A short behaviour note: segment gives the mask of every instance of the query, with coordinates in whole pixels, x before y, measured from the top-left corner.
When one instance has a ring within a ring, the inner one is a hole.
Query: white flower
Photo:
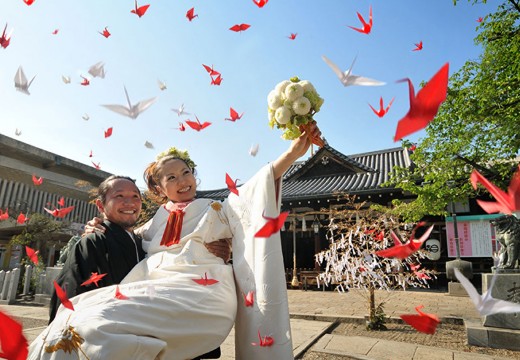
[[[275,118],[278,123],[283,125],[288,123],[290,120],[292,115],[291,111],[288,107],[282,106],[276,110],[275,114]]]
[[[303,96],[304,92],[304,91],[303,87],[296,83],[292,83],[288,85],[287,86],[284,92],[285,96],[289,101],[293,101],[302,96]]]
[[[287,85],[291,84],[292,82],[288,80],[284,80],[276,85],[274,90],[279,93],[282,94],[283,94]]]
[[[268,95],[267,102],[268,100],[268,106],[269,108],[274,110],[281,106],[283,102],[282,98],[280,95],[280,93],[275,90],[272,90]]]
[[[294,101],[292,107],[293,111],[298,115],[307,115],[311,108],[311,105],[310,100],[303,96]]]
[[[298,84],[303,87],[305,93],[306,92],[313,92],[315,93],[316,91],[313,85],[310,81],[306,80],[301,80],[303,81],[299,81]]]

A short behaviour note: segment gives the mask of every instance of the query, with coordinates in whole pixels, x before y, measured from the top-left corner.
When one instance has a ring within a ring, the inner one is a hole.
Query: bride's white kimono
[[[232,193],[223,203],[206,199],[196,199],[185,208],[180,243],[166,248],[160,244],[169,214],[162,206],[151,221],[142,227],[143,245],[149,256],[135,267],[119,286],[119,291],[129,299],[115,298],[116,285],[84,293],[71,299],[76,310],[72,311],[61,306],[55,319],[31,345],[29,359],[76,359],[85,355],[91,360],[144,359],[190,359],[215,349],[225,340],[234,324],[236,359],[293,359],[286,287],[279,232],[268,238],[255,238],[254,235],[266,222],[262,215],[273,218],[279,214],[280,200],[277,193],[271,165],[266,165],[250,180],[239,188],[239,197]],[[230,236],[233,240],[233,266],[225,265],[222,260],[208,252],[203,244]],[[62,332],[70,327],[84,340],[79,349],[66,348],[69,333]],[[274,343],[270,346],[259,346],[258,334],[273,337]],[[246,306],[243,295],[254,291],[254,306]]]

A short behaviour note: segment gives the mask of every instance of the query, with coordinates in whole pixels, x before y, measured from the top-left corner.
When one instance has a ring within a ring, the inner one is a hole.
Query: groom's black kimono
[[[103,287],[115,284],[119,284],[122,280],[137,263],[144,258],[145,253],[142,249],[141,239],[135,237],[135,241],[121,226],[106,220],[103,225],[106,229],[104,234],[97,232],[89,234],[81,239],[71,250],[59,275],[55,281],[65,290],[69,298],[96,288],[95,284],[81,286],[82,283],[90,278],[92,273],[108,274],[98,281],[98,287]],[[53,291],[50,306],[50,323],[54,318],[60,303],[55,291]]]

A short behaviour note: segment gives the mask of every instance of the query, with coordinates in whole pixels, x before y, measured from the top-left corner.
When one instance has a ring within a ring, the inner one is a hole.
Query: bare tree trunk
[[[376,314],[375,299],[375,295],[374,288],[375,287],[371,286],[369,288],[369,319],[370,323],[374,323],[376,319]]]

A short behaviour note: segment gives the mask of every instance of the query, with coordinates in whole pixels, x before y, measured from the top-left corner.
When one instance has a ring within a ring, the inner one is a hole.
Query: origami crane
[[[6,35],[6,32],[8,24],[6,22],[6,25],[0,38],[0,46],[5,49],[6,48],[9,46],[12,33],[13,30],[11,30],[9,34]]]
[[[17,128],[15,130],[15,134],[16,136],[20,136],[22,133],[22,131]]]
[[[150,142],[149,141],[145,141],[144,145],[145,147],[150,149],[154,149],[154,145]]]
[[[184,111],[184,108],[185,110],[184,104],[181,104],[178,109],[170,109],[173,111],[179,115],[177,116],[186,115],[190,115],[190,113]]]
[[[380,97],[380,108],[381,109],[377,110],[369,104],[369,106],[378,117],[381,118],[388,112],[395,98],[392,98],[392,99],[387,106],[385,110],[384,106],[383,99],[384,98]]]
[[[148,9],[150,5],[149,4],[140,6],[138,6],[137,0],[135,0],[135,9],[133,9],[132,8],[131,13],[135,14],[140,18],[145,14]]]
[[[62,74],[62,81],[66,84],[70,84],[71,80],[70,76],[63,76]]]
[[[249,150],[249,154],[254,157],[257,155],[259,148],[259,144],[253,144],[250,148]]]
[[[36,75],[28,82],[23,70],[24,69],[20,66],[17,71],[14,78],[15,86],[16,90],[17,90],[25,94],[30,95],[29,90],[29,88],[33,81]]]
[[[485,186],[488,191],[494,196],[497,201],[496,202],[492,202],[477,200],[477,203],[488,213],[493,213],[500,212],[506,214],[510,214],[517,211],[520,211],[520,163],[510,182],[507,193],[502,190],[488,180],[476,170],[471,173],[470,178],[471,184],[475,190],[478,182]]]
[[[423,49],[423,43],[421,40],[419,43],[414,44],[416,47],[411,51],[419,51]]]
[[[266,5],[269,0],[252,0],[255,4],[256,5],[260,8],[261,8]]]
[[[239,192],[237,188],[237,183],[238,179],[236,180],[232,180],[232,179],[226,172],[226,184],[230,192],[235,194],[235,195],[239,196]]]
[[[279,216],[274,218],[267,217],[262,215],[267,222],[255,235],[255,237],[267,238],[276,233],[282,228],[286,219],[290,212],[286,211],[279,214]]]
[[[38,255],[39,251],[35,251],[35,250],[27,246],[25,246],[26,252],[27,255],[32,262],[36,265],[38,265],[39,260],[38,259]]]
[[[1,346],[0,351],[0,358],[11,360],[26,359],[28,355],[28,342],[23,333],[23,327],[19,322],[12,318],[1,310],[0,311],[0,342]]]
[[[454,268],[455,275],[458,280],[465,289],[480,315],[485,316],[500,313],[516,313],[520,312],[520,304],[508,301],[496,299],[491,296],[491,291],[496,280],[496,276],[492,277],[491,283],[487,291],[480,296],[472,283],[461,273],[459,269]]]
[[[448,82],[449,63],[446,63],[428,82],[415,96],[414,87],[411,81],[407,78],[398,82],[408,82],[409,86],[410,108],[408,112],[398,123],[393,141],[397,141],[408,135],[425,128],[435,117],[441,104],[446,99]]]
[[[295,40],[297,35],[297,33],[291,33],[290,36],[287,37],[291,40]]]
[[[225,118],[225,120],[228,120],[234,122],[242,118],[243,114],[242,112],[240,115],[239,115],[237,111],[230,107],[230,118]]]
[[[428,334],[434,334],[436,330],[437,326],[440,322],[440,319],[435,315],[422,312],[421,310],[424,306],[419,304],[415,309],[419,315],[413,314],[400,315],[401,319],[411,326],[415,328],[417,331]]]
[[[55,279],[53,283],[56,291],[57,296],[60,300],[63,306],[73,311],[74,311],[74,308],[72,303],[68,298],[65,291],[60,287],[58,283],[57,283]]]
[[[362,86],[378,86],[385,85],[385,82],[380,81],[368,78],[355,75],[352,74],[352,69],[356,60],[356,57],[352,63],[352,64],[348,70],[344,72],[335,64],[329,59],[326,56],[322,55],[322,58],[328,66],[332,69],[339,79],[344,86],[351,86],[355,85]]]
[[[199,17],[198,16],[197,14],[194,14],[194,7],[192,7],[192,8],[188,10],[186,14],[186,18],[191,22],[195,17]]]
[[[357,31],[368,35],[371,31],[373,24],[372,8],[370,5],[369,12],[369,22],[367,23],[359,12],[357,12],[357,15],[363,26],[363,28],[357,28],[350,26],[348,26],[352,29]]]
[[[57,209],[59,208],[57,208],[53,210],[48,209],[44,207],[44,210],[48,213],[57,218],[63,218],[68,214],[74,210],[75,206],[71,206],[69,207]]]
[[[404,259],[418,251],[424,242],[428,237],[433,229],[433,225],[428,228],[428,229],[418,240],[414,239],[414,234],[407,243],[403,243],[395,233],[391,230],[391,235],[394,240],[395,244],[393,247],[382,250],[376,251],[375,254],[380,257]]]
[[[125,86],[124,89],[128,105],[129,106],[117,105],[101,105],[112,111],[113,111],[124,116],[130,117],[132,119],[136,119],[139,115],[141,113],[151,106],[155,102],[156,98],[153,98],[141,101],[134,105],[131,104],[126,88]]]
[[[106,26],[102,32],[99,32],[100,34],[106,38],[107,38],[112,35],[111,34],[108,30]]]
[[[85,286],[94,283],[96,287],[99,287],[98,283],[101,279],[107,275],[107,273],[99,274],[96,272],[92,272],[90,278],[79,285],[81,286]]]
[[[158,85],[160,90],[163,91],[167,89],[167,87],[165,83],[159,80],[158,81]]]
[[[102,62],[98,62],[89,68],[88,73],[94,77],[98,77],[103,78],[105,77],[104,63]]]

